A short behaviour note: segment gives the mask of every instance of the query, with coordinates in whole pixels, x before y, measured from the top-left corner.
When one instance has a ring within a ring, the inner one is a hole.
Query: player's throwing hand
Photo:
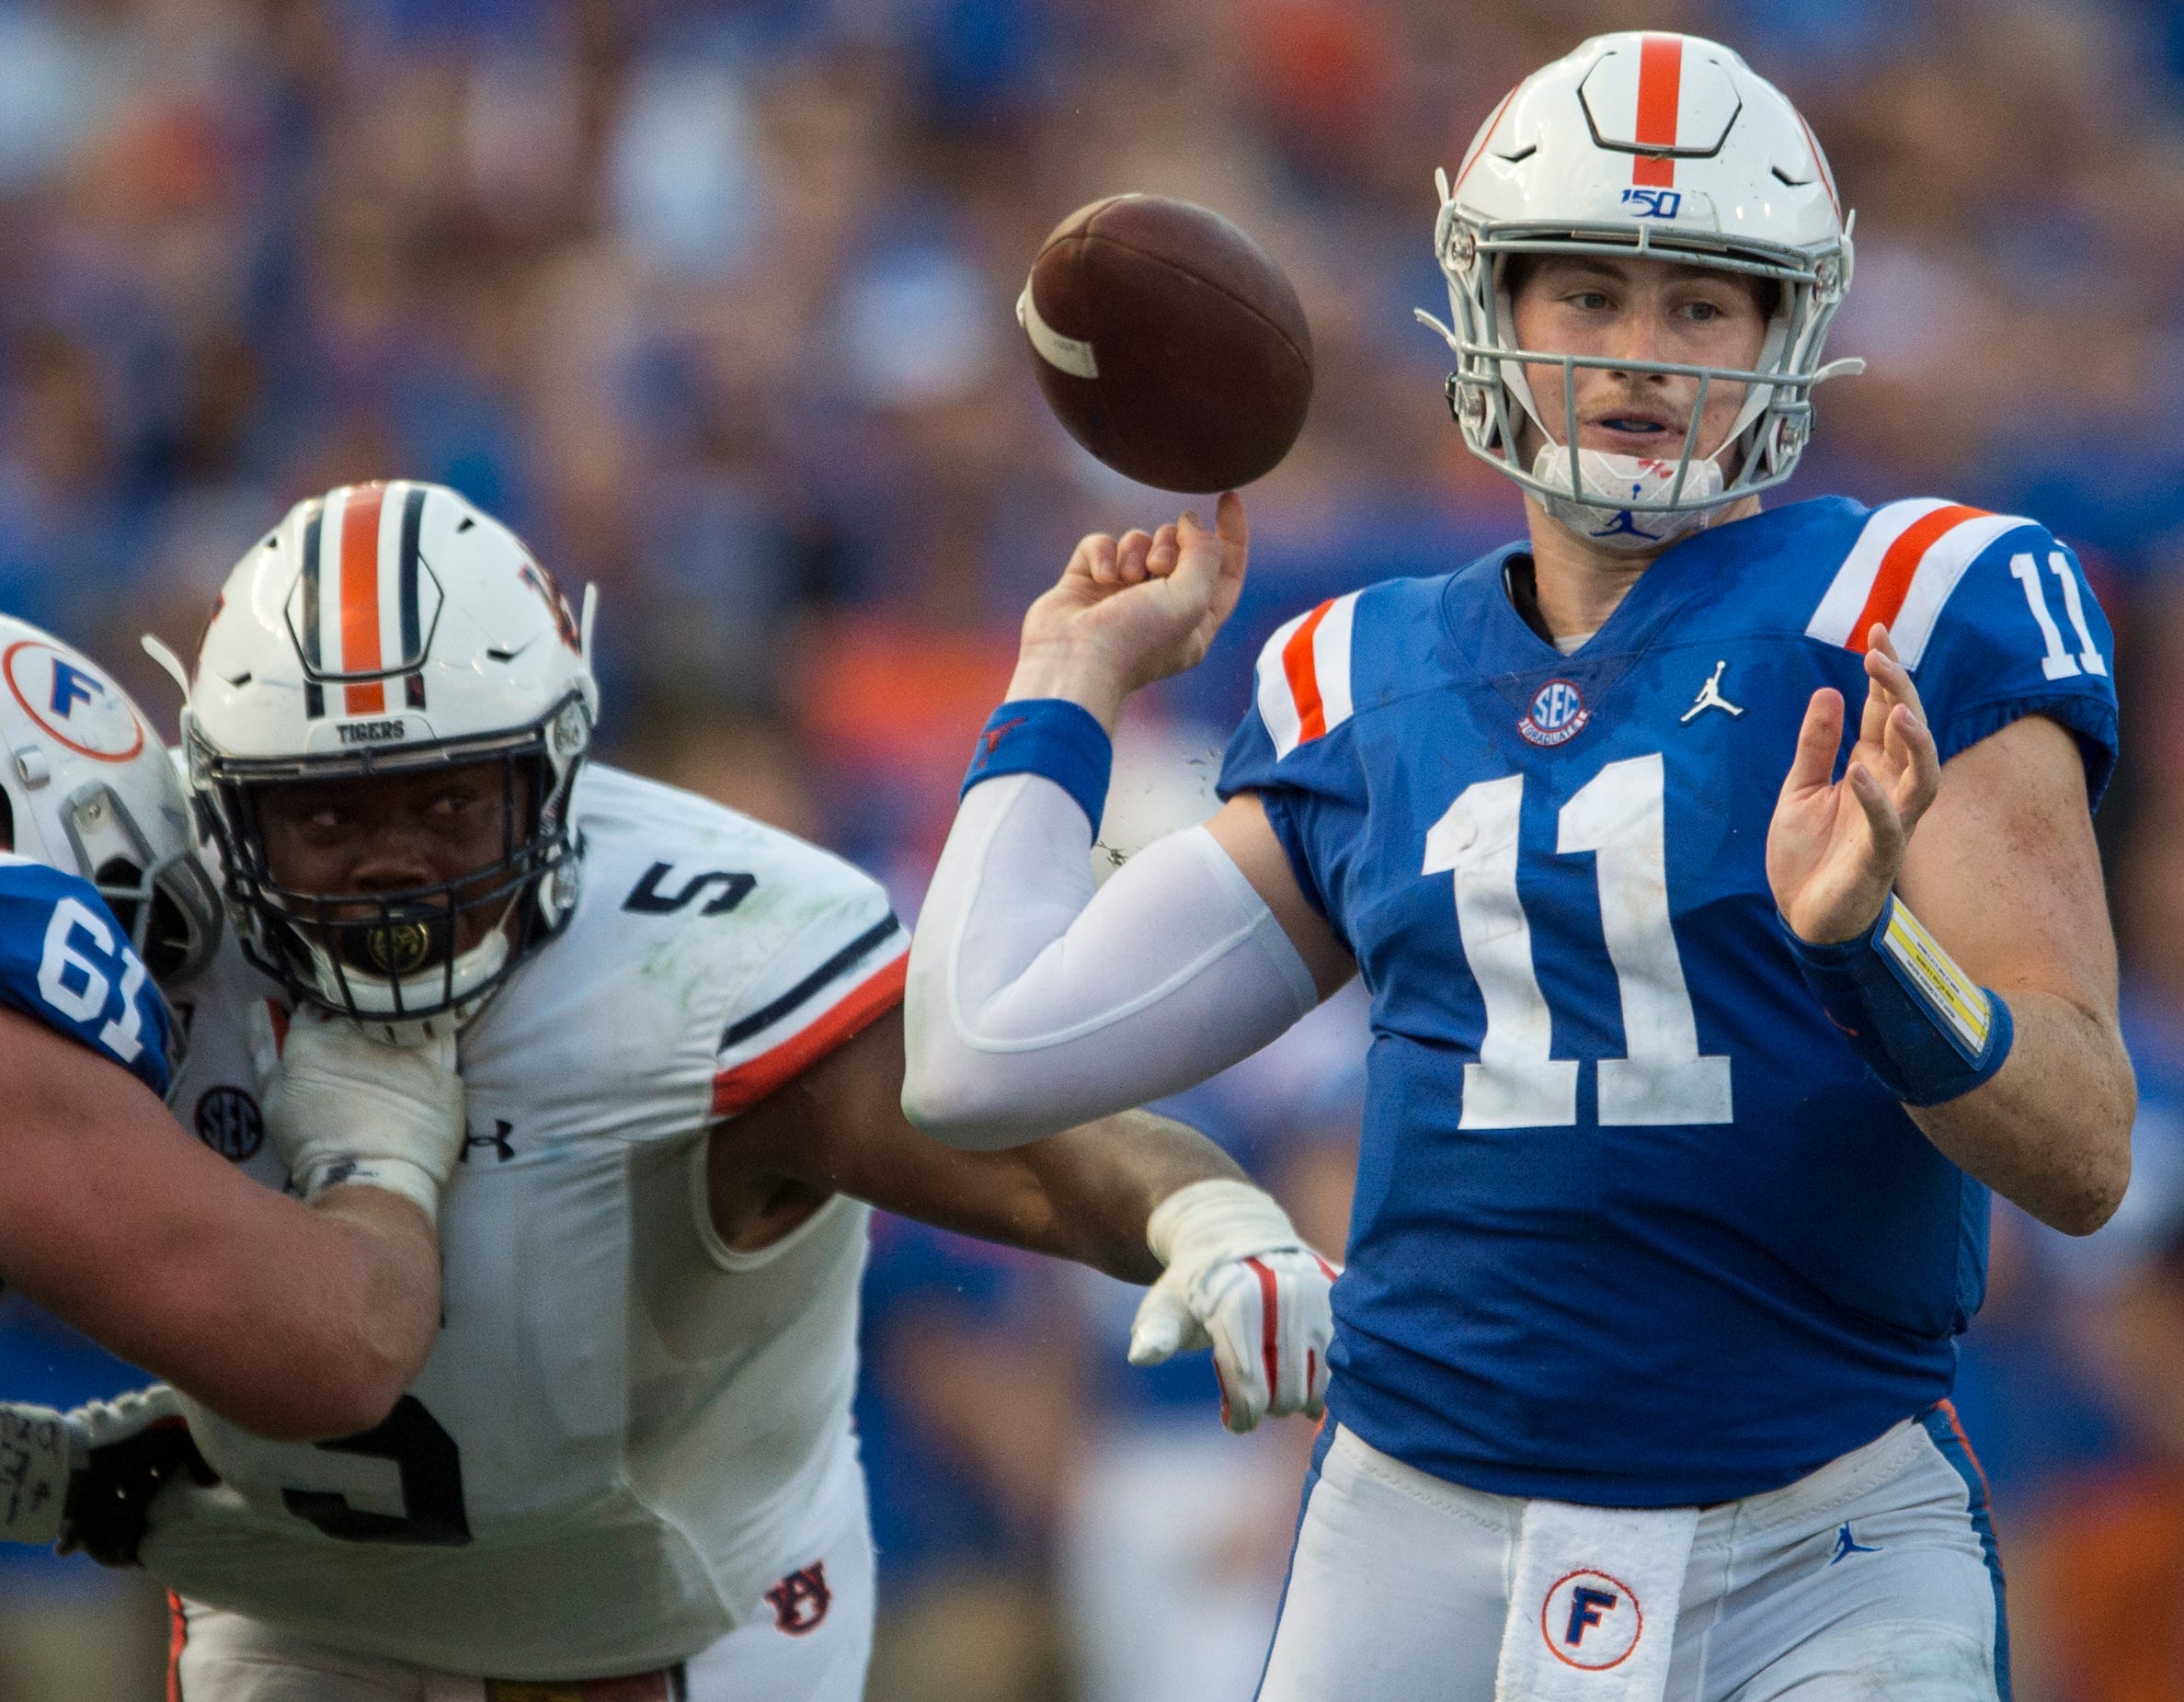
[[[1831,687],[1814,691],[1801,728],[1796,751],[1772,817],[1767,850],[1767,870],[1777,905],[1794,933],[1813,944],[1835,943],[1854,938],[1874,925],[1900,871],[1911,836],[1939,789],[1939,760],[1915,686],[1897,656],[1885,625],[1871,627],[1865,662],[1869,684],[1858,737],[1840,782],[1832,778],[1843,731],[1844,698]]]
[[[1008,699],[1062,697],[1080,703],[1109,725],[1128,692],[1195,666],[1236,605],[1244,577],[1250,533],[1241,498],[1231,491],[1220,496],[1210,531],[1192,511],[1151,534],[1136,529],[1119,537],[1092,533],[1079,543],[1058,583],[1033,603],[1024,619],[1019,664]]]

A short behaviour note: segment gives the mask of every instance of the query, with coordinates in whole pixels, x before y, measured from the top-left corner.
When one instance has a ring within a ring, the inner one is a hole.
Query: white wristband
[[[1194,1271],[1222,1262],[1304,1245],[1283,1206],[1261,1188],[1237,1179],[1210,1179],[1187,1185],[1162,1200],[1147,1220],[1148,1245],[1164,1266]]]
[[[343,1158],[319,1167],[313,1177],[295,1179],[305,1203],[315,1205],[330,1190],[348,1185],[366,1186],[395,1194],[415,1202],[436,1227],[441,1184],[419,1166],[398,1159],[377,1158],[360,1159]]]

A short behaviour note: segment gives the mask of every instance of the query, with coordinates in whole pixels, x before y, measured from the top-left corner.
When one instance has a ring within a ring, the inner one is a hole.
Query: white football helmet
[[[1824,335],[1850,281],[1853,245],[1825,157],[1790,100],[1726,47],[1692,36],[1631,32],[1598,36],[1520,83],[1478,131],[1452,186],[1442,171],[1435,251],[1447,282],[1456,328],[1419,313],[1457,354],[1446,396],[1469,449],[1534,495],[1561,521],[1608,546],[1643,552],[1704,525],[1725,507],[1790,476],[1810,434],[1812,386],[1828,377],[1863,370],[1858,360],[1819,364]],[[1778,298],[1756,366],[1747,371],[1528,350],[1516,347],[1506,269],[1512,255],[1647,257],[1773,280]],[[1679,456],[1671,462],[1581,450],[1576,445],[1574,369],[1580,366],[1696,377],[1700,386]],[[1711,457],[1698,454],[1697,430],[1709,388],[1724,382],[1746,386],[1730,439]],[[1545,421],[1524,377],[1525,364],[1559,364],[1564,369],[1565,418]],[[1521,463],[1518,408],[1547,439],[1531,465]]]
[[[580,847],[569,817],[570,791],[590,747],[599,695],[589,657],[595,597],[588,591],[581,625],[544,569],[508,529],[442,485],[400,481],[346,486],[300,503],[239,562],[223,587],[189,683],[183,731],[191,786],[206,804],[231,909],[248,957],[294,994],[400,1040],[472,1015],[525,956],[562,927],[576,902]],[[264,789],[286,782],[368,777],[497,760],[502,766],[507,827],[501,860],[454,883],[370,894],[307,893],[280,885],[268,865],[256,802]],[[461,920],[475,912],[492,923],[476,944],[458,950]]]
[[[221,917],[218,893],[195,854],[189,804],[168,752],[132,702],[104,672],[80,653],[25,622],[0,615],[0,738],[6,742],[0,796],[13,853],[80,875],[98,889],[151,972],[165,986],[187,980],[208,964],[220,940]]]

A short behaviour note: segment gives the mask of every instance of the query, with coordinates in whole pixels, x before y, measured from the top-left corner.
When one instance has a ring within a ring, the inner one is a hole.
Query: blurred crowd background
[[[1961,1410],[1995,1486],[2026,1702],[2153,1702],[2183,1695],[2184,1445],[2184,709],[2160,685],[2184,659],[2184,3],[2156,0],[0,0],[0,604],[83,644],[170,717],[174,697],[135,648],[148,627],[189,652],[232,561],[295,497],[350,478],[444,479],[515,524],[566,584],[601,587],[606,758],[688,784],[840,849],[880,874],[912,918],[972,733],[1006,680],[1016,618],[1083,531],[1172,518],[1174,502],[1103,473],[1043,413],[1010,310],[1040,238],[1077,204],[1120,188],[1181,194],[1236,217],[1290,270],[1311,317],[1320,385],[1304,441],[1250,497],[1256,542],[1247,601],[1206,665],[1137,712],[1105,838],[1115,848],[1199,814],[1256,645],[1286,613],[1376,577],[1450,567],[1517,530],[1515,493],[1466,457],[1440,401],[1441,348],[1410,314],[1444,300],[1431,257],[1432,182],[1511,83],[1601,29],[1678,27],[1724,38],[1800,102],[1858,212],[1857,281],[1831,345],[1872,371],[1828,388],[1797,494],[1938,495],[2041,518],[2080,550],[2121,637],[2126,759],[2102,823],[2144,1102],[2133,1192],[2113,1227],[2073,1244],[1999,1210],[1991,1297],[1965,1347]],[[1238,1444],[1221,1434],[1204,1359],[1147,1376],[1122,1365],[1132,1290],[886,1219],[875,1233],[862,1416],[884,1562],[875,1702],[1215,1702],[1249,1696],[1275,1610],[1309,1435],[1299,1423]],[[1323,1245],[1342,1242],[1365,1032],[1350,998],[1184,1107],[1272,1182]],[[150,1702],[164,1641],[155,1592],[82,1562],[0,1560],[0,1702]],[[129,1375],[16,1302],[0,1301],[0,1389],[67,1405]]]

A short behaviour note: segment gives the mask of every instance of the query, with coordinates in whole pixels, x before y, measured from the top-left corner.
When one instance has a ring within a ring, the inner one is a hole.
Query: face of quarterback
[[[1511,305],[1517,344],[1529,350],[1751,370],[1759,358],[1767,330],[1770,286],[1763,280],[1714,268],[1657,260],[1576,255],[1528,257],[1515,281]],[[1680,455],[1700,383],[1696,377],[1588,367],[1574,369],[1579,448],[1672,462]],[[1727,441],[1744,398],[1744,385],[1718,383],[1710,385],[1695,447],[1698,457],[1710,457]],[[1557,443],[1562,443],[1566,408],[1562,367],[1528,363],[1524,370],[1537,406]],[[1541,446],[1538,426],[1524,421],[1521,457],[1528,466]]]
[[[269,874],[276,885],[293,893],[365,897],[441,887],[451,895],[423,907],[437,945],[430,961],[444,955],[447,914],[453,910],[453,952],[465,953],[509,919],[512,907],[487,902],[508,876],[503,864],[528,825],[531,786],[520,771],[509,787],[502,763],[492,761],[429,771],[264,785],[254,794]],[[322,918],[344,937],[339,954],[362,969],[383,971],[386,948],[377,928],[341,927],[376,920],[378,908],[367,902],[328,906]],[[405,974],[426,964],[394,965]]]

